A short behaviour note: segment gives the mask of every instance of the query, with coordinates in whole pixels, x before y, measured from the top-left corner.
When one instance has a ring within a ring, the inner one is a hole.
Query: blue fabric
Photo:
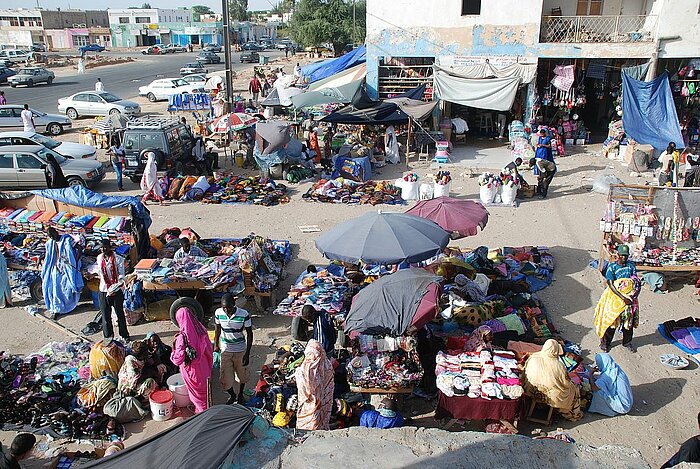
[[[337,337],[337,333],[332,321],[328,313],[324,311],[321,311],[316,320],[313,329],[313,338],[319,342],[323,347],[326,353],[329,354],[334,351],[335,344]]]
[[[599,389],[594,391],[589,411],[609,416],[628,413],[631,409],[633,404],[633,397],[630,383],[628,377],[608,353],[597,353],[595,360],[601,374],[596,380],[595,384]]]
[[[636,269],[635,265],[631,262],[627,261],[625,265],[621,266],[616,262],[611,262],[608,266],[606,270],[605,276],[606,280],[614,281],[619,279],[626,278],[630,278],[636,275]]]
[[[666,148],[669,142],[674,142],[678,147],[682,147],[684,143],[667,75],[665,72],[651,82],[645,82],[636,80],[625,73],[622,73],[623,87],[623,126],[626,134],[637,142],[651,145],[658,150],[662,150]]]
[[[535,152],[535,157],[543,159],[554,162],[552,154],[552,147],[538,147]],[[548,136],[542,137],[541,135],[538,139],[538,144],[552,144],[552,139]]]
[[[45,261],[42,268],[42,288],[47,310],[55,314],[65,314],[73,311],[79,302],[82,289],[84,285],[83,279],[80,269],[80,261],[76,256],[73,238],[69,235],[63,235],[59,241],[49,240],[46,244],[46,250]]]
[[[5,257],[1,252],[0,255],[0,307],[4,307],[11,304],[11,288],[9,280],[7,265]]]
[[[695,350],[689,348],[677,341],[674,337],[667,335],[665,330],[663,324],[658,324],[657,330],[668,342],[674,345],[681,350],[686,353],[690,355],[694,355],[700,353],[700,350]],[[697,363],[700,364],[700,362]],[[697,358],[696,359],[697,362]]]
[[[312,83],[323,79],[362,63],[366,62],[366,50],[364,45],[363,45],[346,54],[339,57],[315,63],[302,67],[302,76],[306,77]]]
[[[347,174],[341,174],[341,170],[345,167],[345,169],[352,169],[352,178],[363,182],[371,179],[372,175],[371,161],[369,156],[354,158],[346,157],[339,157],[336,159],[334,171],[331,178],[336,178],[342,176],[347,177]]]
[[[404,424],[404,418],[399,414],[392,418],[388,418],[381,415],[375,410],[367,410],[361,414],[360,422],[360,426],[371,428],[376,428],[385,429],[402,427]]]

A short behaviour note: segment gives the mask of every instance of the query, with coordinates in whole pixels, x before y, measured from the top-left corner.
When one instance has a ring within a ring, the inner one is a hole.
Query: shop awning
[[[330,87],[315,91],[309,91],[291,97],[292,104],[297,108],[301,108],[332,103],[337,103],[346,104],[352,102],[362,88],[363,80],[357,80],[350,83],[336,87]]]
[[[270,107],[275,106],[287,107],[292,105],[292,97],[296,96],[303,93],[303,89],[292,87],[287,88],[281,87],[274,87],[265,99],[261,103],[262,106]]]
[[[315,63],[302,67],[302,75],[308,79],[310,84],[336,74],[342,71],[355,66],[366,61],[366,51],[365,46],[361,46],[339,57]]]
[[[326,88],[330,88],[345,85],[358,80],[363,80],[366,76],[366,64],[364,63],[343,71],[324,79],[311,84],[309,87],[309,91],[314,91]]]

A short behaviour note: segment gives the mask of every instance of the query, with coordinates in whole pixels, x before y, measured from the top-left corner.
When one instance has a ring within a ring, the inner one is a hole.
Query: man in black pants
[[[557,168],[555,163],[551,161],[540,158],[532,158],[529,162],[530,168],[537,167],[539,173],[537,191],[542,198],[546,198],[549,187],[557,171]]]
[[[113,338],[113,327],[111,313],[113,308],[117,317],[119,335],[124,341],[129,342],[130,338],[126,323],[123,306],[124,300],[124,295],[121,287],[115,286],[121,283],[123,287],[125,273],[124,272],[124,262],[122,257],[115,254],[108,239],[102,239],[102,252],[97,258],[97,263],[99,275],[99,298],[100,308],[102,315],[102,324],[103,336],[106,338]]]

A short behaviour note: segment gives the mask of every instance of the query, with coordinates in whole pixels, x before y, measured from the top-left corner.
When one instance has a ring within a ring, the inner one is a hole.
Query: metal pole
[[[356,4],[356,0],[353,0],[353,27],[352,34],[353,48],[355,47],[356,43],[356,7],[355,9]]]
[[[233,87],[231,71],[231,50],[230,31],[229,27],[230,23],[230,18],[228,0],[222,0],[223,22],[223,37],[224,43],[225,67],[226,102],[227,106],[226,112],[232,112],[233,108],[232,104],[233,100]]]

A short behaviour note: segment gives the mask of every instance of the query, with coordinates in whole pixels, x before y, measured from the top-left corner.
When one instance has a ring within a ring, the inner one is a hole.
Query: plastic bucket
[[[180,373],[178,373],[168,378],[166,382],[169,390],[174,394],[174,398],[175,406],[180,407],[186,407],[192,404],[189,395],[185,382]]]
[[[161,390],[152,392],[149,398],[152,417],[154,421],[164,421],[168,420],[172,417],[174,409],[174,393],[168,390]]]
[[[398,178],[395,182],[395,185],[401,189],[401,198],[404,200],[419,200],[420,196],[420,184],[418,181],[412,182],[406,181],[402,178]]]
[[[421,183],[419,190],[420,200],[428,200],[433,198],[433,186],[429,184],[425,183],[423,183],[422,185]]]
[[[442,197],[448,197],[450,192],[451,182],[446,183],[448,184],[434,184],[433,193],[435,198]]]

